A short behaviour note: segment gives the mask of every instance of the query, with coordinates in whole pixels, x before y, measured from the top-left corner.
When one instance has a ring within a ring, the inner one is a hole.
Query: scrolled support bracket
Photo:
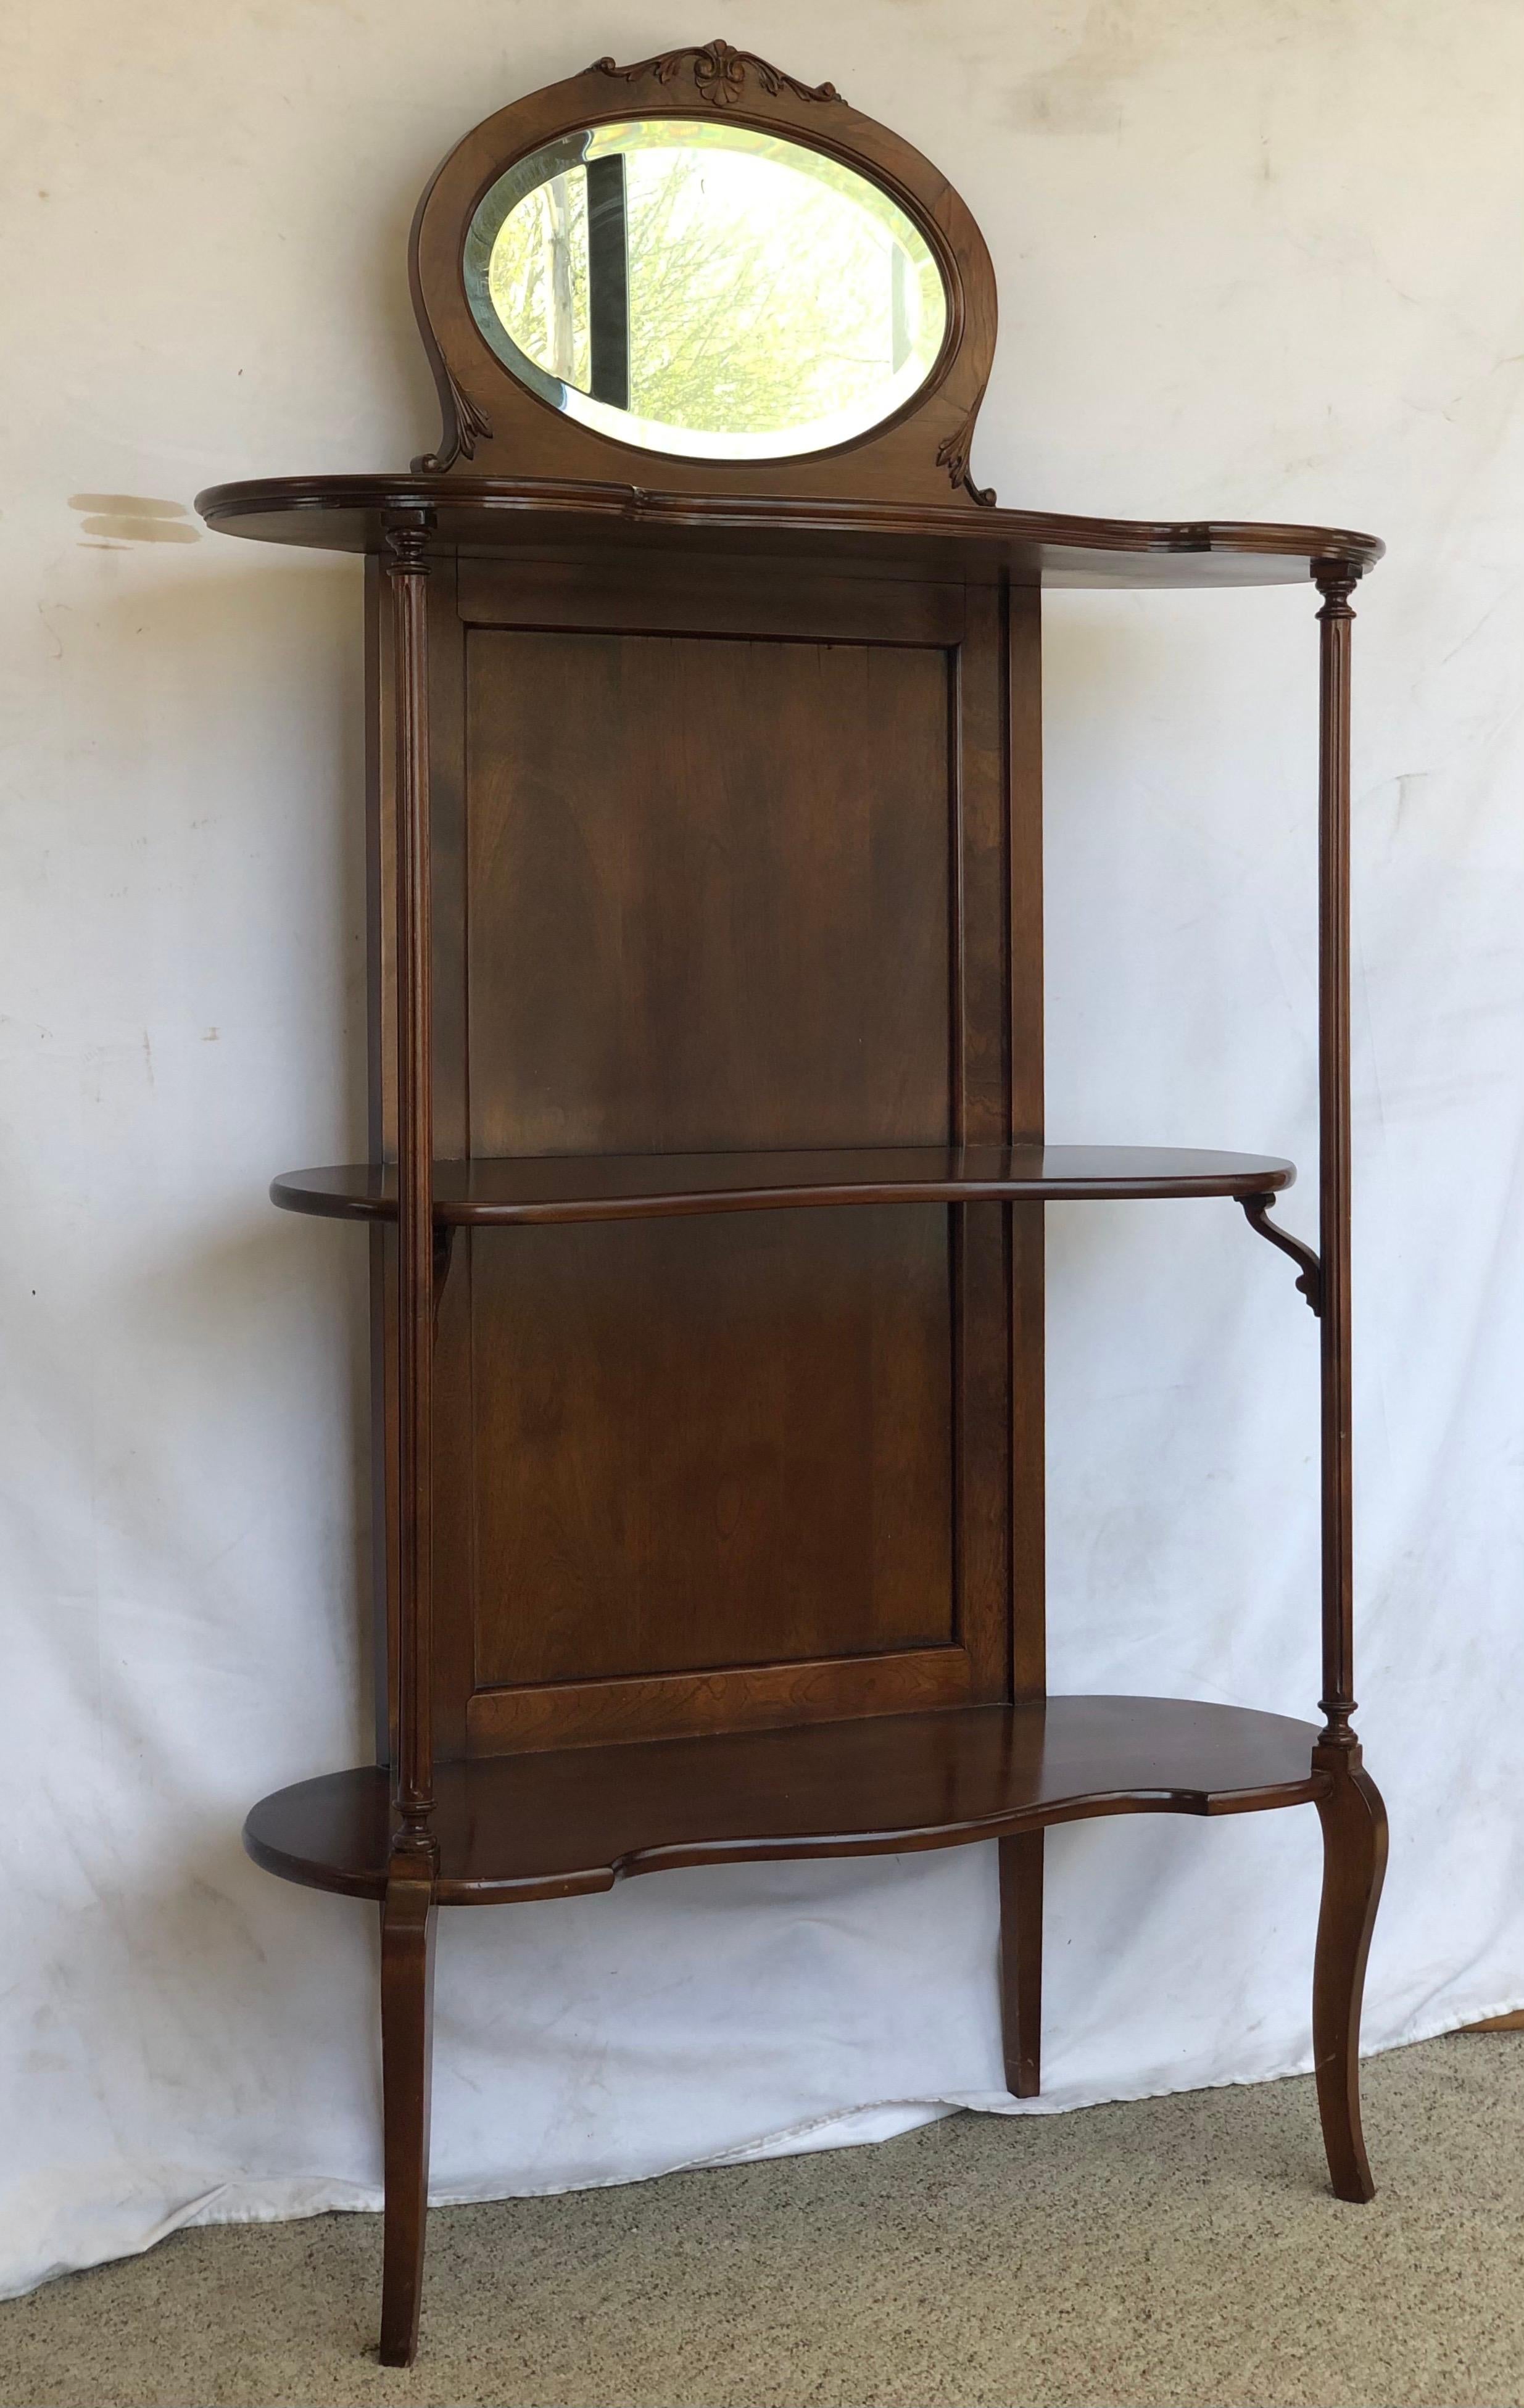
[[[1271,1220],[1270,1213],[1275,1198],[1272,1193],[1260,1193],[1238,1197],[1248,1223],[1255,1231],[1298,1264],[1301,1272],[1295,1283],[1299,1292],[1302,1294],[1315,1316],[1322,1316],[1322,1269],[1319,1255],[1310,1247]]]

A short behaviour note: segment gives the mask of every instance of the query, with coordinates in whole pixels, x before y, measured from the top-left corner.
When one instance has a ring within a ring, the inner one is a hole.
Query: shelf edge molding
[[[1313,576],[1314,564],[1334,558],[1368,569],[1384,555],[1382,540],[1361,531],[1278,523],[1117,520],[1074,514],[841,498],[665,492],[617,482],[381,472],[277,477],[222,483],[197,494],[194,507],[211,530],[246,538],[356,553],[383,552],[386,523],[398,513],[426,517],[431,548],[439,552],[508,552],[601,539],[640,546],[672,541],[757,551],[861,544],[869,555],[935,552],[1035,583],[1153,588],[1300,582]]]
[[[868,1149],[801,1153],[492,1158],[434,1163],[432,1191],[433,1221],[447,1227],[625,1220],[738,1211],[913,1202],[946,1203],[1267,1197],[1293,1184],[1296,1168],[1287,1160],[1197,1148],[993,1147]],[[282,1210],[326,1218],[384,1223],[397,1217],[397,1178],[391,1165],[347,1165],[284,1172],[270,1184],[270,1199]]]
[[[1217,1816],[1318,1801],[1331,1780],[1314,1761],[1316,1727],[1287,1717],[1217,1703],[1135,1697],[1057,1697],[1020,1703],[938,1709],[921,1713],[482,1757],[436,1766],[437,1898],[440,1904],[525,1902],[606,1891],[621,1879],[705,1864],[896,1853],[964,1844],[1068,1821],[1143,1812]],[[304,1885],[367,1899],[382,1897],[398,1823],[384,1769],[364,1767],[295,1784],[261,1800],[244,1825],[245,1849],[265,1870]]]

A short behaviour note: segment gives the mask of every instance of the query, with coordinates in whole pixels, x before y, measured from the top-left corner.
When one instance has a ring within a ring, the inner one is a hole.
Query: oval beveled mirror
[[[462,262],[467,298],[477,327],[500,361],[546,403],[594,430],[647,451],[701,458],[778,460],[842,445],[892,419],[932,377],[947,339],[950,312],[942,270],[923,233],[889,194],[855,169],[798,141],[727,122],[667,117],[606,124],[564,136],[514,164],[493,182],[471,217]]]

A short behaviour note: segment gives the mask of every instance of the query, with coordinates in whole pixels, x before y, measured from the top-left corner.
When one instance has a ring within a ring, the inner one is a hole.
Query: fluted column
[[[397,1395],[398,1527],[396,1799],[402,1820],[401,1842],[423,1842],[433,1803],[432,1670],[432,1407],[433,1289],[430,819],[427,679],[427,523],[421,518],[387,526],[386,583],[392,616],[395,706],[396,1064],[398,1232]]]
[[[1320,636],[1319,801],[1319,1186],[1321,1294],[1322,1681],[1323,1744],[1354,1747],[1353,1640],[1352,1437],[1350,1276],[1351,1183],[1350,1018],[1350,683],[1352,613],[1349,600],[1359,574],[1346,561],[1316,562],[1313,572],[1324,603],[1318,614]]]

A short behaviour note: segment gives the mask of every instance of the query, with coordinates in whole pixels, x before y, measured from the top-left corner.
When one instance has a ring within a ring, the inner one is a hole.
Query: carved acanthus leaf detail
[[[980,507],[994,507],[997,499],[995,489],[979,489],[972,481],[970,471],[972,432],[983,393],[976,397],[960,427],[942,440],[935,454],[938,465],[946,468],[953,488],[965,490]]]
[[[410,463],[413,473],[428,475],[443,473],[459,458],[473,459],[478,441],[491,437],[492,428],[484,414],[460,387],[447,366],[443,370],[444,386],[440,395],[445,404],[445,423],[439,452],[416,456]]]
[[[775,67],[754,52],[740,50],[725,40],[714,40],[705,45],[674,50],[625,66],[618,65],[610,55],[594,62],[594,70],[628,82],[649,74],[665,87],[676,81],[687,62],[692,62],[692,79],[699,96],[714,107],[735,107],[745,95],[748,75],[755,73],[765,95],[775,98],[785,89],[799,100],[821,103],[840,103],[841,95],[829,81],[813,87]]]

